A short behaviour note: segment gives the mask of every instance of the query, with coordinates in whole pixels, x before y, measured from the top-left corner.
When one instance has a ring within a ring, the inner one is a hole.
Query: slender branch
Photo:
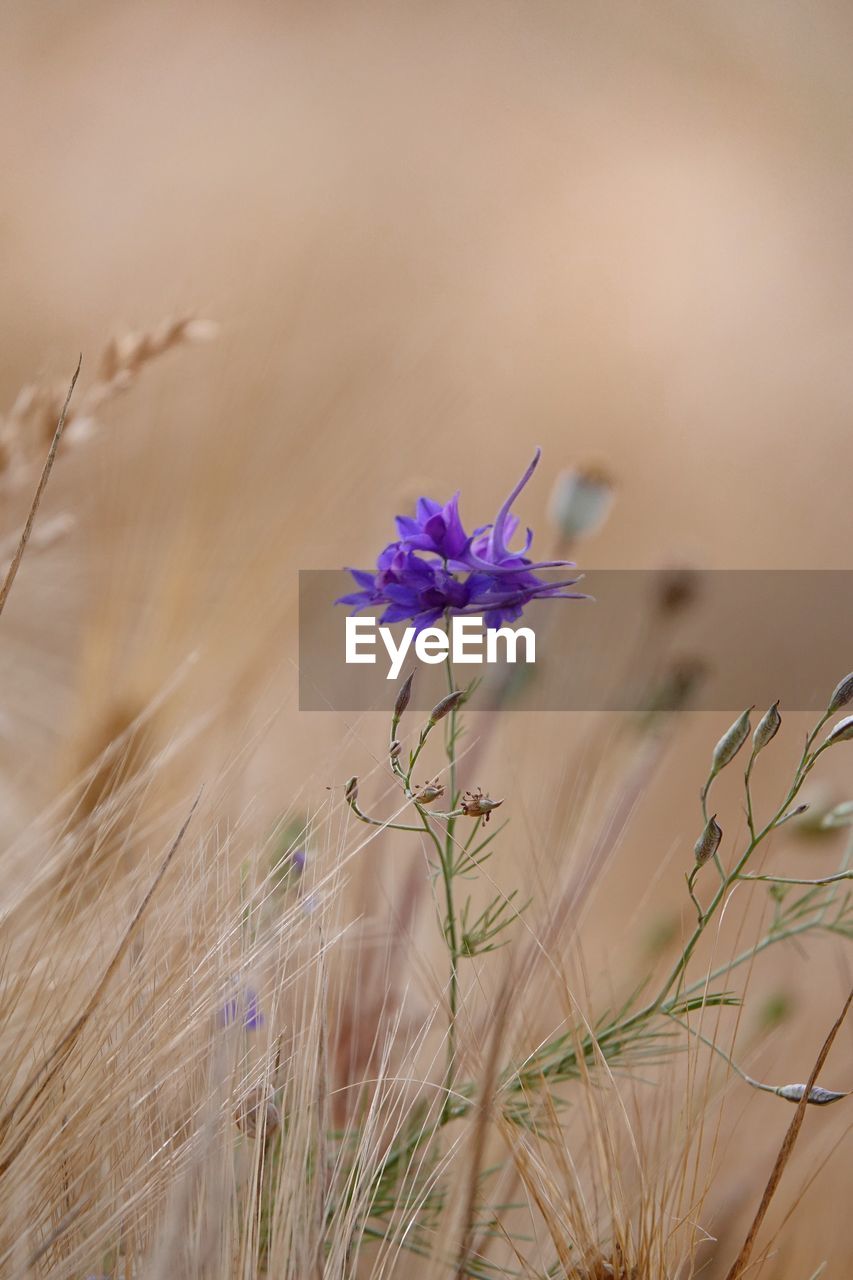
[[[767,874],[746,873],[736,877],[741,881],[751,881],[756,882],[760,881],[773,883],[809,886],[822,886],[846,880],[853,879],[853,870],[846,870],[823,877],[812,879],[776,876]]]

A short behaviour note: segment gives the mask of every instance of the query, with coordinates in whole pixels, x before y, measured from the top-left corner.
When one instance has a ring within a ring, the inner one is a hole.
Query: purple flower
[[[259,1006],[257,994],[253,988],[246,986],[236,993],[225,1002],[220,1011],[219,1020],[222,1026],[230,1026],[240,1018],[244,1030],[257,1030],[263,1027],[265,1020]]]
[[[539,598],[583,598],[578,594],[563,590],[577,582],[575,577],[552,583],[538,576],[539,570],[575,567],[566,561],[533,561],[527,557],[534,536],[528,528],[523,547],[515,552],[507,546],[519,526],[510,508],[531,476],[542,453],[537,449],[530,466],[502,505],[494,522],[477,528],[471,536],[466,533],[458,509],[459,493],[443,505],[424,497],[418,500],[415,517],[397,517],[398,540],[387,545],[378,558],[375,572],[349,569],[359,589],[335,602],[348,605],[356,612],[370,607],[383,609],[380,620],[384,624],[411,620],[418,631],[433,624],[446,615],[482,615],[488,628],[518,619],[529,602]]]
[[[417,503],[415,517],[397,516],[396,523],[400,539],[400,546],[410,551],[420,550],[432,553],[449,562],[462,561],[471,540],[463,528],[458,510],[459,491],[444,506],[428,498],[420,498]]]

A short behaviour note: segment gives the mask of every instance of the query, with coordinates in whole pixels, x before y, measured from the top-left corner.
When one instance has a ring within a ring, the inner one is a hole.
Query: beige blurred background
[[[418,491],[442,497],[461,486],[471,518],[488,518],[538,443],[546,453],[521,512],[542,531],[549,484],[560,467],[595,460],[617,477],[618,501],[602,535],[582,549],[582,566],[644,567],[681,559],[712,567],[850,567],[853,338],[853,8],[840,3],[577,4],[575,0],[438,4],[106,3],[6,3],[0,22],[1,403],[34,377],[68,378],[82,349],[85,379],[107,337],[191,311],[219,323],[217,342],[163,358],[107,416],[109,428],[57,468],[44,512],[74,512],[75,530],[58,547],[27,561],[3,624],[3,829],[13,831],[51,797],[118,707],[141,707],[193,650],[201,654],[175,716],[215,705],[242,742],[264,728],[266,749],[247,770],[243,794],[271,815],[297,792],[308,809],[349,772],[373,729],[295,711],[296,570],[367,561],[390,536],[390,518]],[[610,887],[607,912],[634,906],[652,871],[694,837],[697,770],[719,721],[697,717],[628,841],[628,868]],[[490,784],[520,788],[519,756],[530,761],[526,821],[537,831],[537,803],[566,768],[561,746],[580,732],[574,722],[551,731],[560,747],[540,766],[535,725],[495,750]],[[766,981],[769,992],[786,983],[805,1007],[788,1075],[802,1079],[845,974],[830,963],[824,1005],[812,1006],[801,958],[792,955]],[[23,499],[4,495],[4,529],[14,529]]]

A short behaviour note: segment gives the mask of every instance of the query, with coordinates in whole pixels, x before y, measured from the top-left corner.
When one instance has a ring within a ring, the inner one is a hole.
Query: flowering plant
[[[387,545],[378,556],[375,571],[349,569],[359,589],[335,602],[351,606],[356,613],[366,608],[382,608],[381,623],[388,624],[411,619],[417,632],[449,616],[480,614],[488,627],[497,628],[520,617],[527,603],[540,598],[583,598],[564,589],[578,582],[577,576],[553,582],[541,577],[541,571],[574,568],[573,563],[566,560],[534,561],[528,557],[534,535],[528,528],[522,549],[513,552],[508,545],[518,530],[519,522],[510,509],[537,467],[542,451],[537,448],[529,466],[500,508],[493,522],[466,533],[459,511],[459,491],[444,504],[422,496],[418,501],[415,516],[397,516],[398,538]]]
[[[756,817],[750,780],[758,758],[782,726],[777,703],[769,709],[755,730],[743,784],[749,839],[733,857],[721,856],[723,827],[708,811],[708,795],[718,774],[730,765],[751,734],[750,710],[744,712],[718,742],[700,798],[703,824],[685,880],[696,919],[658,993],[640,1003],[641,987],[620,1011],[573,1033],[561,1032],[541,1044],[517,1067],[509,1067],[491,1083],[504,1120],[536,1130],[538,1092],[548,1115],[556,1105],[554,1091],[604,1062],[609,1070],[658,1060],[675,1027],[709,1047],[748,1085],[804,1107],[838,1102],[847,1094],[818,1085],[815,1078],[841,1021],[836,1024],[807,1084],[773,1085],[750,1077],[717,1041],[709,1038],[693,1023],[696,1012],[740,1005],[741,999],[719,983],[766,948],[808,931],[851,932],[850,899],[842,888],[851,878],[852,843],[837,873],[800,879],[746,869],[773,832],[803,811],[796,803],[803,784],[826,749],[851,737],[853,716],[839,721],[819,746],[817,738],[830,718],[853,699],[853,674],[840,682],[807,741],[786,796],[762,824]],[[378,1202],[392,1204],[395,1180],[447,1123],[475,1112],[476,1085],[463,1077],[458,1025],[465,992],[459,978],[464,965],[506,943],[510,927],[529,904],[516,902],[516,892],[497,894],[479,914],[470,900],[459,903],[459,881],[476,874],[505,823],[485,834],[491,814],[503,804],[478,788],[465,790],[457,778],[461,713],[472,691],[456,689],[450,651],[444,653],[448,693],[434,706],[407,750],[398,731],[411,699],[413,674],[399,688],[391,719],[386,761],[403,794],[403,806],[390,820],[373,817],[362,808],[356,776],[345,783],[345,802],[357,820],[375,827],[422,835],[431,853],[433,874],[444,891],[436,895],[440,928],[448,953],[446,1061],[440,1113],[428,1124],[420,1120],[402,1132],[385,1157],[376,1180]],[[414,516],[397,518],[398,538],[380,552],[375,572],[351,570],[359,590],[339,600],[354,609],[383,608],[383,623],[409,620],[419,630],[461,614],[482,613],[489,627],[515,620],[533,599],[578,597],[568,590],[578,578],[551,583],[539,575],[545,570],[573,568],[569,561],[535,561],[528,555],[534,537],[529,529],[519,551],[508,546],[519,526],[511,508],[539,461],[539,451],[492,521],[468,534],[460,517],[458,492],[444,505],[421,497]],[[711,922],[718,919],[732,890],[741,882],[767,882],[776,910],[767,934],[757,943],[699,979],[688,977],[689,965]],[[415,781],[415,771],[438,725],[444,736],[445,766],[434,776]],[[470,1235],[461,1244],[458,1276],[470,1275]],[[500,1028],[508,1010],[508,986],[498,999],[492,1021]],[[715,869],[719,882],[709,888],[707,866]],[[641,736],[658,720],[644,718]],[[788,889],[802,887],[789,901]]]

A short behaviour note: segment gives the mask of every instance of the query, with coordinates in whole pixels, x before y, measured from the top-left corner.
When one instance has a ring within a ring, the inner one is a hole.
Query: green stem
[[[812,745],[829,716],[826,712],[808,737],[790,789],[784,801],[771,819],[751,837],[745,850],[733,869],[722,881],[707,910],[699,921],[676,963],[657,995],[652,1001],[626,1020],[613,1024],[598,1037],[599,1041],[643,1023],[660,1010],[671,990],[681,979],[704,932],[732,885],[740,878],[745,867],[758,845],[763,841],[796,798],[807,776],[823,748],[811,754]],[[706,797],[712,778],[708,779],[702,793],[703,815],[706,811]]]
[[[440,853],[440,862],[446,908],[445,935],[449,951],[450,965],[449,994],[449,1015],[445,1085],[446,1095],[444,1107],[446,1111],[450,1103],[450,1095],[454,1083],[457,1064],[457,1023],[459,999],[458,965],[459,961],[459,935],[454,898],[453,883],[455,868],[455,850],[454,833],[456,818],[454,814],[446,819],[444,846]],[[456,765],[457,712],[455,708],[449,713],[445,741],[445,746],[449,769],[450,813],[455,809],[457,800]],[[449,693],[454,691],[453,671],[449,648],[445,664]]]

